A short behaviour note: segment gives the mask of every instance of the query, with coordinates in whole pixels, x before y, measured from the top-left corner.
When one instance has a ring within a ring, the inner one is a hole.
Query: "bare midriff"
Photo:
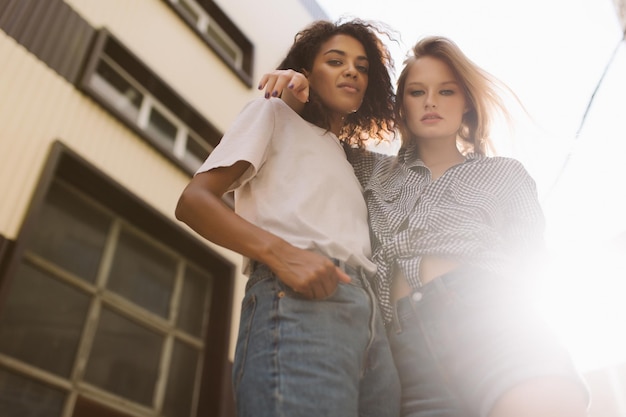
[[[453,270],[460,266],[459,262],[449,259],[432,256],[424,256],[420,263],[420,280],[423,286],[435,278]],[[399,299],[411,294],[412,290],[404,274],[397,272],[393,275],[391,290],[392,300],[394,303]]]

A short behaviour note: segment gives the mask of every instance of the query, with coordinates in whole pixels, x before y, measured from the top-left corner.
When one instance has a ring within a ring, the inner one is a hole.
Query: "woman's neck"
[[[329,115],[329,125],[330,129],[328,129],[338,137],[345,123],[345,121],[346,115],[344,114],[333,113]]]

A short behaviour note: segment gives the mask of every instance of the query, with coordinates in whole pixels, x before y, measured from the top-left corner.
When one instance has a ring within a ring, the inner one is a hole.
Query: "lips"
[[[441,120],[442,118],[439,114],[432,112],[431,113],[427,113],[419,120],[424,121],[437,120]]]
[[[352,93],[356,93],[360,90],[353,84],[347,83],[341,83],[338,85],[338,89],[339,88]]]

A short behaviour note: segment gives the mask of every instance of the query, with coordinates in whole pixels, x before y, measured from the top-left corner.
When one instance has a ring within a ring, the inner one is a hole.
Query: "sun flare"
[[[547,268],[542,287],[537,299],[538,306],[570,351],[574,360],[581,371],[601,368],[626,362],[626,304],[623,297],[626,292],[626,268],[624,246],[616,243],[598,246],[588,245],[577,250],[562,244],[555,252]]]

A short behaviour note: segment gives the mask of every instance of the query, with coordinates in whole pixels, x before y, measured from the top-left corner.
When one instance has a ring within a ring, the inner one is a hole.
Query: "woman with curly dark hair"
[[[310,100],[302,105],[302,117],[279,98],[253,100],[246,106],[183,192],[176,208],[176,216],[206,239],[244,255],[244,271],[249,277],[243,302],[233,373],[237,412],[240,417],[290,416],[395,417],[399,412],[399,382],[379,310],[369,282],[376,269],[370,259],[371,251],[366,207],[359,184],[342,146],[342,141],[356,145],[370,138],[381,138],[390,132],[393,116],[393,89],[388,70],[392,63],[374,25],[359,20],[341,23],[317,22],[296,35],[295,41],[281,67],[298,71],[307,75]],[[229,190],[235,190],[235,212],[225,205],[220,198]]]
[[[341,135],[345,142],[362,146],[364,139],[371,138],[383,139],[391,130],[390,123],[393,118],[393,103],[390,98],[394,96],[392,83],[390,77],[390,71],[393,67],[393,62],[377,33],[386,33],[373,23],[360,20],[353,20],[339,25],[329,22],[321,21],[296,35],[296,40],[287,56],[278,67],[277,72],[290,69],[302,73],[307,77],[313,65],[316,46],[338,34],[350,36],[359,41],[364,47],[369,63],[367,74],[369,83],[359,110],[348,114],[343,123]],[[301,116],[306,120],[314,124],[328,126],[327,113],[323,105],[319,100],[319,96],[313,88],[309,93],[307,104],[302,108],[298,109]]]

